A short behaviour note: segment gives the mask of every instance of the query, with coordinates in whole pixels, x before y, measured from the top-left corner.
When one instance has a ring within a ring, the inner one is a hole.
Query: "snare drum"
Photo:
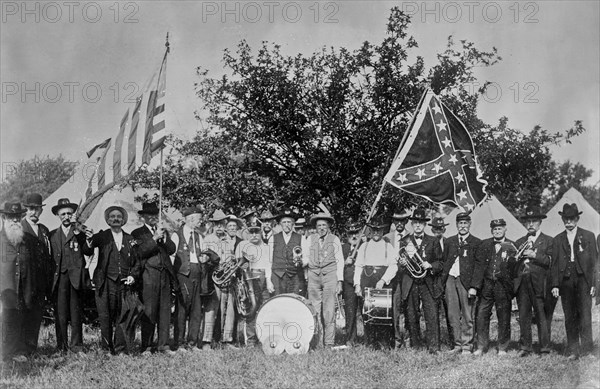
[[[266,301],[259,310],[256,317],[256,334],[265,354],[272,355],[281,354],[284,350],[289,354],[300,354],[307,353],[311,345],[311,341],[319,339],[315,335],[318,331],[317,313],[308,300],[297,294],[290,293],[278,295]]]
[[[363,317],[365,324],[386,325],[393,325],[392,314],[392,289],[379,289],[366,287],[364,290],[364,294]]]

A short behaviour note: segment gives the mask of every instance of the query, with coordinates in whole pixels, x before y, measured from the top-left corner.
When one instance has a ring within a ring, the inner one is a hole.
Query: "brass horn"
[[[399,251],[399,257],[401,266],[404,266],[411,276],[418,279],[423,278],[427,273],[427,269],[424,268],[422,259],[418,252],[417,248],[409,241],[408,245],[401,247]]]
[[[215,285],[223,289],[232,286],[232,291],[236,304],[236,308],[240,316],[247,317],[255,313],[257,308],[257,302],[253,284],[247,275],[247,271],[241,267],[245,261],[243,257],[238,259],[232,255],[219,263],[218,267],[213,272],[212,278]]]
[[[301,264],[302,258],[302,250],[301,246],[295,246],[293,249],[293,260],[295,265],[297,265]]]

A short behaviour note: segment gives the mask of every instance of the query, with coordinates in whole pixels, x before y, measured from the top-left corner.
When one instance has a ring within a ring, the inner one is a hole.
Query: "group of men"
[[[141,354],[187,352],[212,349],[218,340],[225,348],[257,345],[256,308],[241,316],[239,296],[230,282],[215,285],[213,275],[219,265],[232,260],[253,284],[255,308],[271,297],[289,292],[306,297],[317,313],[319,343],[326,347],[334,347],[336,298],[343,294],[348,346],[357,342],[356,325],[366,287],[378,290],[390,289],[392,319],[388,325],[366,325],[367,343],[393,339],[395,346],[427,347],[432,354],[440,351],[440,309],[444,309],[453,353],[483,354],[489,347],[490,316],[494,305],[498,319],[498,355],[505,354],[510,340],[511,300],[516,295],[519,309],[520,356],[532,353],[532,317],[537,324],[541,354],[549,352],[552,316],[557,299],[560,295],[565,315],[568,357],[573,358],[592,349],[591,317],[592,297],[596,294],[598,250],[594,234],[576,226],[581,213],[575,204],[566,204],[561,213],[566,230],[552,239],[539,231],[544,216],[537,207],[527,207],[522,219],[529,233],[514,243],[506,239],[506,222],[500,219],[490,221],[491,238],[481,240],[470,233],[471,215],[463,212],[456,216],[457,236],[443,237],[447,223],[436,217],[430,224],[435,237],[423,232],[430,218],[425,208],[391,216],[395,229],[387,234],[390,225],[385,218],[375,218],[369,224],[369,237],[364,237],[365,226],[349,224],[344,245],[332,231],[334,217],[319,212],[306,220],[287,207],[274,216],[268,212],[247,211],[239,218],[217,209],[207,221],[201,209],[192,206],[182,210],[183,224],[171,233],[160,221],[157,204],[145,203],[138,213],[144,224],[129,234],[122,230],[130,215],[122,207],[112,206],[103,211],[108,229],[96,233],[77,221],[78,205],[64,198],[51,208],[59,223],[52,232],[38,222],[44,205],[40,194],[31,194],[22,202],[7,202],[2,210],[0,278],[1,282],[3,359],[23,361],[36,349],[44,302],[53,302],[58,350],[83,353],[82,316],[83,289],[93,287],[101,334],[101,347],[108,353],[129,353],[135,332],[136,312],[141,319]],[[86,256],[98,258],[91,279]],[[425,334],[420,331],[421,315],[425,322]],[[404,228],[410,220],[412,233]]]

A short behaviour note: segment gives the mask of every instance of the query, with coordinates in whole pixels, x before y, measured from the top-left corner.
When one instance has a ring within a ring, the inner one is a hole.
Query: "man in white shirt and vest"
[[[311,217],[310,224],[316,227],[316,233],[311,235],[302,248],[302,263],[308,267],[308,297],[319,316],[319,325],[323,322],[324,330],[323,344],[327,347],[333,347],[335,339],[335,306],[336,294],[341,294],[343,286],[344,261],[341,242],[337,236],[333,235],[330,231],[331,226],[334,222],[333,216],[325,213],[320,213]]]
[[[385,230],[390,225],[380,220],[375,220],[369,224],[372,231],[372,239],[361,245],[358,251],[355,265],[354,280],[355,292],[357,296],[364,296],[363,292],[365,288],[387,289],[392,289],[392,281],[395,277],[398,269],[394,247],[388,242],[382,239]],[[382,325],[371,325],[365,321],[365,333],[367,340],[367,344],[381,343],[383,347],[387,347],[392,340],[393,336],[392,332],[393,325],[388,326]]]
[[[303,268],[299,256],[295,254],[295,250],[302,249],[302,236],[292,230],[298,216],[292,209],[284,208],[276,219],[280,224],[282,231],[273,235],[268,243],[271,249],[272,261],[272,274],[271,279],[274,289],[274,295],[286,293],[291,293],[300,294]]]

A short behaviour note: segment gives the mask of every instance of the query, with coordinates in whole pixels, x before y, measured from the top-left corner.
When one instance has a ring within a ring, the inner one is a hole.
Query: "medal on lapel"
[[[73,241],[73,248],[75,252],[78,252],[79,250],[79,244],[76,240],[74,243]]]
[[[464,249],[463,256],[463,257],[467,257],[467,249]]]
[[[507,252],[505,251],[503,251],[501,255],[502,259],[505,260],[507,259]]]
[[[580,234],[578,237],[579,248],[579,252],[583,252],[584,251],[582,239]]]
[[[69,242],[69,247],[70,249],[74,249],[73,241],[71,239]]]

